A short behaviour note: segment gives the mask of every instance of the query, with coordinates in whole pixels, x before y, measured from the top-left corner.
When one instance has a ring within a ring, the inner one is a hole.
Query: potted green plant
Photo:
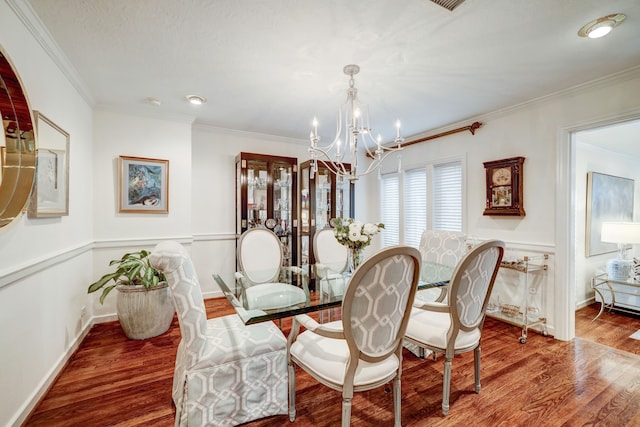
[[[118,318],[126,336],[131,339],[144,339],[159,335],[167,331],[173,319],[174,308],[169,288],[164,274],[152,267],[149,260],[150,251],[142,250],[136,252],[126,253],[119,259],[110,261],[109,266],[115,266],[115,270],[104,275],[88,287],[88,294],[102,290],[99,302],[103,303],[108,294],[115,288],[118,292],[116,305]]]

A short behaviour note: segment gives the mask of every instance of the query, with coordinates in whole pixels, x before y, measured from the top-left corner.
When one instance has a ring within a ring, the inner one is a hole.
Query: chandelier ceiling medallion
[[[374,140],[372,128],[370,127],[367,106],[359,104],[353,75],[358,74],[361,68],[357,65],[351,64],[345,66],[343,70],[345,74],[349,76],[349,85],[346,102],[339,108],[336,129],[336,134],[333,140],[329,145],[321,146],[318,134],[318,121],[314,117],[312,130],[310,134],[310,144],[309,151],[311,158],[311,173],[314,174],[317,170],[319,160],[334,173],[340,177],[344,177],[352,181],[358,180],[360,176],[364,176],[379,168],[386,157],[393,152],[401,150],[404,139],[400,134],[400,121],[396,120],[396,135],[393,146],[382,146],[382,138],[379,134]],[[358,172],[358,159],[357,155],[359,142],[364,147],[367,156],[373,159],[364,172]],[[350,167],[344,156],[349,153]]]

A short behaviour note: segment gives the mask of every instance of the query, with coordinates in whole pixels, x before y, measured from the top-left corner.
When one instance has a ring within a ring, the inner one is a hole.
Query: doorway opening
[[[640,316],[606,312],[601,314],[596,321],[591,321],[599,314],[600,303],[594,301],[593,278],[606,273],[606,261],[616,256],[616,246],[612,244],[597,251],[591,244],[595,239],[599,244],[600,219],[604,220],[613,218],[599,218],[595,221],[595,200],[589,198],[590,190],[587,177],[591,173],[598,173],[613,179],[633,180],[632,222],[640,222],[640,169],[637,164],[640,157],[640,119],[636,118],[603,124],[587,129],[576,130],[570,134],[572,174],[573,183],[572,188],[573,209],[572,213],[573,237],[573,281],[575,285],[573,303],[575,310],[575,336],[636,353],[640,352],[640,341],[626,338],[640,328]],[[640,256],[640,244],[634,246],[627,252],[627,257]]]

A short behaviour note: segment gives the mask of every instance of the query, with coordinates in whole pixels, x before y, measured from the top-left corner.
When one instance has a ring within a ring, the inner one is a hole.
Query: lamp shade
[[[640,243],[640,223],[624,222],[602,222],[601,237],[601,241],[622,244],[627,244]]]

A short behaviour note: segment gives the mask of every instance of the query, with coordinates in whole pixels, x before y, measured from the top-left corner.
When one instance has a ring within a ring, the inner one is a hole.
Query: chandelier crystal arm
[[[339,108],[336,126],[336,134],[333,141],[329,145],[321,146],[318,131],[318,123],[316,119],[313,120],[313,128],[310,134],[310,143],[309,152],[311,157],[312,175],[318,170],[317,162],[321,161],[330,171],[338,176],[347,177],[350,181],[355,181],[361,176],[366,175],[379,168],[386,157],[392,152],[401,150],[403,139],[400,134],[400,120],[396,121],[396,136],[394,140],[395,146],[384,146],[381,142],[381,136],[375,139],[370,125],[368,108],[361,108],[358,101],[354,77],[360,70],[359,65],[351,64],[344,67],[343,72],[349,76],[349,86],[347,90],[347,98],[343,108]],[[358,172],[358,151],[359,142],[363,145],[366,155],[374,159],[363,172]],[[351,163],[348,167],[344,160],[348,150]],[[343,125],[344,119],[344,140],[342,139]]]

